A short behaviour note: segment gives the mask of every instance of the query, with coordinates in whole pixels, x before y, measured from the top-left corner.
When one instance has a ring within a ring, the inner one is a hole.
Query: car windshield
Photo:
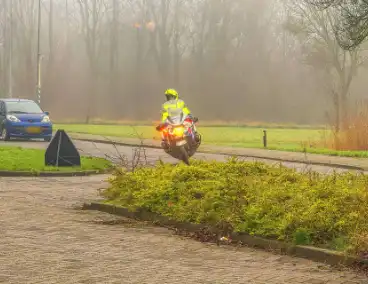
[[[39,106],[35,102],[31,101],[14,101],[10,102],[6,102],[6,106],[8,114],[9,113],[43,113],[43,112]]]

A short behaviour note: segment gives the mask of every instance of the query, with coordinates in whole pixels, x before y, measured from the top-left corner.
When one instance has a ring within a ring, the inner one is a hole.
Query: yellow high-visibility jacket
[[[183,111],[184,115],[188,115],[192,113],[190,111],[183,100],[179,99],[176,100],[172,100],[165,102],[162,106],[162,112],[161,110],[162,118],[162,122],[164,122],[169,116],[173,116],[178,114]]]

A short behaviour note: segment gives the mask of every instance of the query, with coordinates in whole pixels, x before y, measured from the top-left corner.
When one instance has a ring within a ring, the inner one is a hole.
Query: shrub
[[[177,220],[215,225],[221,222],[228,222],[235,231],[302,244],[308,244],[339,249],[348,249],[357,253],[362,248],[368,247],[362,232],[368,232],[368,194],[367,189],[368,179],[365,175],[351,173],[324,175],[313,172],[300,173],[294,170],[280,166],[270,166],[260,163],[253,163],[232,159],[226,162],[211,162],[195,161],[191,166],[160,164],[153,168],[144,168],[131,172],[119,171],[110,181],[110,187],[102,193],[107,202],[134,209],[139,207]]]
[[[330,132],[330,136],[326,140],[326,146],[330,149],[346,151],[348,150],[353,151],[364,151],[368,150],[368,123],[367,125],[368,117],[368,101],[358,101],[355,107],[354,111],[350,112],[352,113],[342,121],[340,126],[336,130],[336,125],[332,125],[332,131]]]

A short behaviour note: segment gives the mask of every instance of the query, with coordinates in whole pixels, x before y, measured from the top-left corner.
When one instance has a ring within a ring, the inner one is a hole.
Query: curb
[[[344,169],[362,171],[367,171],[368,169],[367,167],[362,167],[353,165],[338,163],[312,161],[308,160],[292,159],[287,159],[272,157],[253,155],[235,154],[220,152],[216,153],[212,151],[201,150],[197,153],[214,154],[228,156],[235,156],[239,157],[260,159],[281,162],[297,163],[309,165],[315,165],[329,167]],[[104,144],[124,146],[131,147],[138,147],[140,146],[151,149],[161,149],[161,147],[153,145],[149,145],[145,144],[141,145],[130,143],[110,141],[108,140],[93,139],[83,138],[72,138],[75,140],[83,141],[87,142]]]
[[[249,235],[244,233],[232,233],[230,237],[233,241],[240,242],[248,246],[258,248],[269,250],[276,250],[281,253],[296,257],[304,258],[310,260],[327,264],[334,266],[344,265],[349,266],[363,266],[367,264],[367,261],[351,256],[346,255],[338,252],[313,247],[303,246],[298,246],[279,241],[266,239]],[[84,210],[95,210],[137,220],[144,221],[158,222],[160,226],[170,226],[193,233],[209,227],[201,224],[195,224],[187,222],[179,222],[158,214],[149,212],[143,209],[139,209],[135,211],[129,211],[127,208],[101,203],[94,202],[89,204],[84,204]],[[213,228],[209,228],[211,232],[217,233],[221,233],[220,230]]]
[[[96,171],[90,170],[86,171],[72,172],[43,172],[21,171],[0,171],[0,177],[70,177],[85,176],[98,175],[109,174],[113,172],[113,170],[109,169],[108,170]]]

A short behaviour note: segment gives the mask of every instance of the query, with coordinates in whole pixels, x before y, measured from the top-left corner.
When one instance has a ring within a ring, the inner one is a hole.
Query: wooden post
[[[267,131],[265,130],[263,130],[264,135],[263,136],[263,144],[264,148],[267,148]]]

